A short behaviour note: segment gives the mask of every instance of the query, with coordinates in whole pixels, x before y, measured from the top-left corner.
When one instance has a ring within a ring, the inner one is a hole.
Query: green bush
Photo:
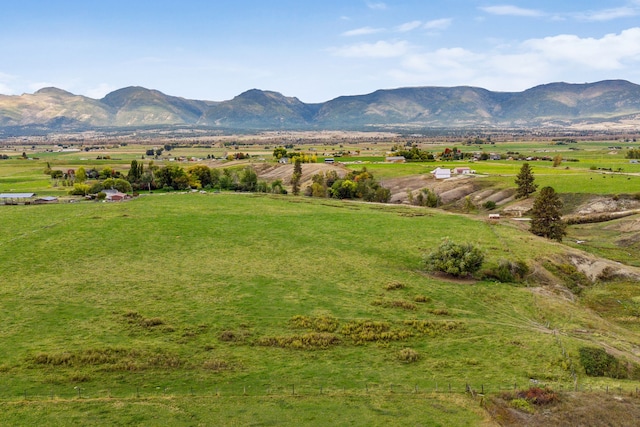
[[[586,375],[595,377],[604,376],[619,379],[624,379],[629,377],[627,370],[623,363],[618,360],[612,355],[608,354],[604,349],[592,347],[580,347],[579,352],[580,361],[585,371]]]
[[[503,259],[499,261],[498,266],[486,272],[486,277],[498,280],[503,283],[515,283],[523,281],[529,270],[528,266],[521,260],[514,262]]]
[[[492,210],[496,208],[497,206],[496,202],[490,200],[488,201],[487,201],[482,205],[485,209],[490,210]]]
[[[428,254],[424,257],[424,261],[427,271],[434,272],[442,272],[450,275],[456,277],[471,275],[478,271],[481,267],[484,260],[484,256],[480,249],[471,244],[458,244],[448,240],[444,240],[436,250]]]

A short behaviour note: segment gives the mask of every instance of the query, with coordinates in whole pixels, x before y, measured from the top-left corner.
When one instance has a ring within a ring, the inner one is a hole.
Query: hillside
[[[494,92],[474,87],[421,87],[380,90],[367,95],[343,96],[320,104],[307,104],[294,97],[287,97],[276,92],[253,89],[239,95],[231,100],[219,102],[190,100],[139,87],[124,88],[113,92],[98,100],[76,95],[54,88],[45,88],[35,93],[18,96],[0,96],[0,129],[9,134],[12,128],[20,128],[23,134],[31,127],[43,130],[79,130],[100,127],[148,127],[174,125],[246,130],[342,129],[347,130],[389,128],[400,129],[482,127],[565,127],[578,126],[605,129],[617,124],[634,125],[640,116],[640,86],[626,81],[613,80],[586,84],[554,83],[535,87],[522,92]]]
[[[391,418],[399,424],[418,424],[424,416],[447,425],[476,425],[491,422],[467,390],[492,394],[529,386],[531,381],[557,389],[603,390],[614,385],[628,394],[636,382],[586,376],[578,351],[584,346],[605,348],[628,363],[639,363],[637,322],[630,322],[635,304],[633,294],[617,293],[612,286],[586,287],[580,298],[568,291],[565,276],[553,274],[548,268],[568,269],[573,258],[584,261],[589,255],[518,230],[507,223],[496,224],[434,210],[318,199],[237,194],[157,194],[118,204],[85,203],[0,208],[0,268],[3,272],[2,307],[10,315],[0,328],[2,360],[0,367],[2,419],[9,424],[29,423],[36,412],[42,420],[69,420],[69,411],[85,424],[95,418],[115,424],[153,424],[159,415],[176,424],[214,424],[221,420],[265,423],[326,425],[325,412],[340,414],[345,424],[382,424]],[[486,271],[496,267],[501,260],[521,261],[529,266],[528,286],[494,280],[452,280],[422,272],[421,258],[445,237],[479,245],[486,254]],[[610,298],[624,302],[626,312],[607,311]]]

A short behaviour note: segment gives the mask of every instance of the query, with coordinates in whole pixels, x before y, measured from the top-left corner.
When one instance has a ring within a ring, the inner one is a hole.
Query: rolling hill
[[[17,96],[0,95],[0,129],[33,127],[45,130],[78,130],[96,128],[148,127],[174,125],[253,130],[343,129],[348,130],[380,128],[415,129],[432,127],[449,128],[480,127],[566,127],[579,124],[619,123],[640,118],[640,86],[627,81],[612,80],[583,84],[553,83],[539,86],[520,92],[495,92],[475,87],[420,87],[379,90],[366,95],[344,96],[319,104],[307,104],[294,97],[288,97],[276,92],[251,89],[227,101],[217,102],[185,99],[140,87],[130,87],[117,90],[99,100],[77,95],[55,88],[44,88],[34,93]]]

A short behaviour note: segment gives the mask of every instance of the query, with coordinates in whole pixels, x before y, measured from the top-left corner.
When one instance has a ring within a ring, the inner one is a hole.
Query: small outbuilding
[[[58,203],[59,199],[57,197],[53,196],[46,196],[35,199],[33,202],[35,204],[49,204]]]
[[[457,174],[466,175],[474,173],[469,167],[458,167],[454,169],[454,173]]]
[[[3,204],[10,205],[16,205],[20,203],[30,204],[32,200],[36,193],[0,193],[0,200],[2,200]]]
[[[102,191],[102,192],[106,194],[105,200],[110,201],[122,201],[129,197],[127,194],[114,189],[106,189]]]
[[[450,169],[442,168],[439,167],[434,170],[431,173],[434,175],[435,179],[446,179],[451,178],[451,171]]]

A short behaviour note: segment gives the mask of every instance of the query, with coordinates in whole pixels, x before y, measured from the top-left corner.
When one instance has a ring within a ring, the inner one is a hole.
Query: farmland
[[[326,412],[342,414],[338,424],[372,425],[388,423],[420,424],[425,418],[442,425],[475,425],[492,422],[469,392],[490,395],[541,383],[557,390],[634,391],[638,380],[586,376],[578,351],[584,346],[606,347],[627,363],[638,363],[637,291],[632,280],[591,283],[576,295],[569,292],[561,276],[539,274],[568,264],[568,255],[589,259],[582,246],[553,243],[533,235],[512,222],[488,223],[482,211],[463,214],[411,206],[371,204],[331,199],[207,191],[203,193],[156,192],[122,203],[79,202],[40,206],[0,206],[0,270],[3,276],[0,302],[5,318],[0,327],[1,420],[9,424],[31,424],[30,420],[49,419],[51,426],[108,420],[114,424],[185,425],[268,423],[326,425]],[[537,183],[554,186],[558,192],[603,197],[640,192],[640,167],[625,160],[623,152],[608,155],[608,143],[583,143],[584,150],[570,154],[581,161],[553,168],[550,162],[532,162]],[[39,194],[64,195],[69,188],[56,186],[42,172],[47,161],[56,169],[109,166],[125,171],[145,147],[132,145],[104,150],[112,159],[100,160],[81,152],[53,153],[32,149],[26,154],[39,160],[0,160],[0,192],[34,191]],[[422,258],[445,238],[479,245],[486,257],[482,272],[474,279],[455,280],[423,271]],[[521,162],[502,160],[472,163],[478,177],[499,188],[510,187]],[[631,217],[606,224],[572,226],[570,236],[586,241],[595,235],[610,248],[616,247],[615,233],[631,227]],[[381,179],[423,174],[442,163],[357,164],[346,168],[366,167]],[[521,283],[500,282],[490,276],[502,260],[523,261],[531,272]],[[214,167],[263,163],[271,151],[258,145],[246,149],[254,155],[249,162],[208,161]],[[172,156],[223,156],[226,148],[173,148]],[[540,143],[496,146],[496,151],[539,150]],[[615,258],[613,250],[584,248],[599,256]],[[635,256],[619,259],[633,270]],[[316,153],[330,152],[331,146],[316,146]],[[604,167],[623,172],[601,174]],[[368,151],[386,151],[372,143]],[[460,160],[446,166],[470,165]],[[622,311],[611,304],[621,300]]]

